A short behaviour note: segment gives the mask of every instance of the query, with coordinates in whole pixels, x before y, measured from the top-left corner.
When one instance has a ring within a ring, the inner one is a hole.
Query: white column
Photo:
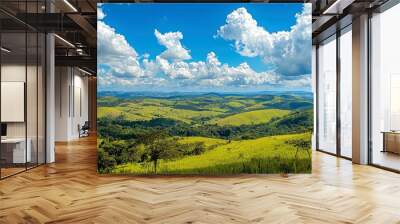
[[[354,163],[361,164],[368,164],[368,15],[362,15],[354,19],[353,18],[352,31],[352,50],[353,54],[352,57],[352,92],[353,96],[352,105],[352,159]]]
[[[71,103],[72,99],[71,94],[71,87],[72,71],[71,73],[72,67],[58,66],[55,70],[56,75],[55,80],[55,86],[56,84],[55,93],[55,141],[67,141],[71,140],[70,131],[71,127]]]
[[[317,50],[315,45],[313,45],[312,48],[312,83],[313,101],[313,118],[314,122],[313,126],[312,143],[312,150],[316,150],[316,129],[317,131],[316,122],[317,117],[316,102],[317,104],[316,100],[317,96],[316,95],[317,92],[316,87],[317,85],[316,80],[316,50]]]
[[[46,116],[47,114],[46,121],[46,141],[47,145],[46,152],[46,162],[51,163],[55,161],[55,147],[54,143],[55,125],[55,49],[54,34],[47,34],[47,40],[46,44],[47,49],[46,56],[47,67],[46,74],[46,83],[47,87],[46,92]]]

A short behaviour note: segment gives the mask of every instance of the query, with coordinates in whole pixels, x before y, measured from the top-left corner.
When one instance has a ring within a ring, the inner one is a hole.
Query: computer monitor
[[[1,123],[1,136],[3,137],[7,136],[7,124],[5,123]]]

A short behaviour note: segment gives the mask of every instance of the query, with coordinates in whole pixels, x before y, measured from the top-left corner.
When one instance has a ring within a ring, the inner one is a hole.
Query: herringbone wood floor
[[[40,167],[10,178],[0,181],[0,223],[175,223],[312,223],[400,223],[400,175],[381,170],[373,167],[353,165],[348,161],[317,152],[313,154],[313,175],[292,175],[287,178],[276,175],[246,175],[230,177],[165,177],[141,178],[125,176],[99,176],[96,172],[96,148],[95,137],[67,144],[58,144],[55,164]]]

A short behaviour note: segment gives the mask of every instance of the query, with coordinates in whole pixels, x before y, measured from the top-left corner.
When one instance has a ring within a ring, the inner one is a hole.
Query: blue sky
[[[298,89],[308,90],[311,86],[307,83],[310,79],[311,51],[311,14],[303,4],[138,4],[117,4],[103,4],[99,6],[98,30],[99,78],[101,90],[119,90],[123,91],[157,89],[164,91],[172,90],[193,91],[234,91]]]

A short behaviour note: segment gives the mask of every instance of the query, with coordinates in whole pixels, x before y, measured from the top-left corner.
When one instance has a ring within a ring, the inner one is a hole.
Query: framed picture
[[[224,3],[134,4],[108,4],[98,4],[98,172],[103,173],[143,175],[227,175],[247,173],[311,173],[311,137],[313,125],[313,95],[311,91],[311,4]]]

